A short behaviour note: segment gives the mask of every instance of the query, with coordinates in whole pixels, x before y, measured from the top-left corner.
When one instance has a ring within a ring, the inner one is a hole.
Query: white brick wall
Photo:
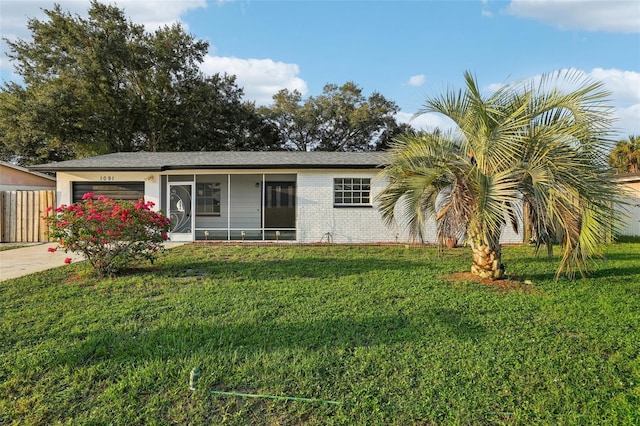
[[[342,177],[349,178],[369,177],[372,181],[372,201],[384,186],[384,182],[377,178],[378,170],[312,170],[298,172],[297,187],[297,219],[298,241],[307,243],[312,242],[326,241],[326,235],[330,232],[333,242],[340,243],[414,242],[408,234],[406,224],[401,222],[389,227],[384,224],[380,213],[374,204],[372,208],[358,207],[333,207],[333,179]],[[508,225],[503,232],[501,240],[504,243],[522,243],[522,236],[515,233]],[[425,234],[426,242],[436,243],[436,226],[433,220],[427,227]],[[523,227],[520,221],[519,228]]]
[[[624,191],[624,196],[625,200],[628,204],[624,206],[620,206],[616,205],[615,207],[624,214],[623,219],[623,223],[621,224],[620,235],[631,236],[640,236],[640,180],[625,182],[620,182],[621,190]]]
[[[386,227],[379,212],[375,207],[333,207],[333,179],[341,177],[350,178],[372,178],[372,200],[383,186],[382,182],[375,180],[377,170],[364,171],[360,170],[313,170],[298,172],[297,185],[297,221],[298,239],[301,243],[325,241],[329,232],[334,243],[397,242],[410,242],[407,232],[402,226]]]

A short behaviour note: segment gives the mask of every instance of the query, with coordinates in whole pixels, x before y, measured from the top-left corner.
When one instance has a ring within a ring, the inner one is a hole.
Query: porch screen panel
[[[81,201],[84,194],[89,192],[93,193],[96,197],[101,195],[108,198],[116,200],[138,201],[139,199],[144,198],[144,182],[74,182],[72,186],[73,190],[73,194],[72,198],[73,202]]]

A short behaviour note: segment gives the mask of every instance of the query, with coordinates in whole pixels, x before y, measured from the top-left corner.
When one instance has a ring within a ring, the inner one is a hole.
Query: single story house
[[[9,163],[4,161],[0,161],[0,191],[49,190],[56,190],[56,178],[42,173],[31,171],[26,168]]]
[[[625,219],[622,225],[621,231],[621,235],[632,236],[640,236],[640,173],[627,173],[614,176],[614,181],[620,185],[625,194],[625,197],[628,204],[623,207],[617,207],[625,213]]]
[[[404,225],[385,226],[375,203],[375,198],[385,183],[377,177],[385,160],[384,153],[378,152],[122,152],[94,157],[33,166],[33,170],[57,172],[57,204],[68,204],[80,200],[86,191],[113,198],[151,201],[172,220],[171,239],[177,241],[225,240],[230,241],[293,241],[303,243],[331,242],[338,243],[393,243],[413,242]],[[523,237],[506,228],[501,241],[507,243],[521,243]],[[434,222],[425,233],[429,242],[436,242],[436,230]]]

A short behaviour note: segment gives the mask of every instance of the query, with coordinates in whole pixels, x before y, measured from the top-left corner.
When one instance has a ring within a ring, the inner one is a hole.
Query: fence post
[[[5,242],[4,234],[5,224],[5,216],[4,203],[4,196],[5,192],[4,191],[0,191],[0,242]]]
[[[10,202],[9,204],[10,216],[9,228],[10,226],[8,242],[17,242],[17,222],[18,218],[17,213],[17,195],[16,191],[10,191]]]

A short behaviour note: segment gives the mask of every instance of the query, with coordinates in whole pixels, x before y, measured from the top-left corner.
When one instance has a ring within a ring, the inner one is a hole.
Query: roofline
[[[380,168],[381,164],[306,164],[292,163],[294,164],[254,164],[232,165],[180,165],[164,166],[161,171],[172,170],[183,170],[192,169],[196,170],[211,169],[221,170],[228,169],[244,170],[251,169],[334,169],[338,168],[361,169],[369,169]]]
[[[4,161],[0,161],[0,164],[7,167],[23,172],[35,175],[36,176],[50,180],[54,182],[56,181],[56,178],[36,171],[33,171],[29,168],[27,168],[10,163]]]
[[[640,181],[640,172],[636,173],[632,173],[616,174],[612,176],[612,179],[617,182],[633,182]]]
[[[71,172],[120,171],[130,171],[128,172],[142,171],[146,172],[151,171],[155,171],[160,172],[174,170],[238,170],[261,169],[374,169],[381,168],[384,164],[280,164],[262,164],[246,165],[176,165],[157,167],[61,167],[63,168],[52,166],[48,167],[34,166],[29,168],[35,170],[57,172]]]
[[[102,167],[98,168],[94,167],[62,167],[48,166],[44,165],[42,166],[30,166],[29,169],[34,170],[54,172],[81,171],[146,171],[162,171],[164,168],[152,167]]]

